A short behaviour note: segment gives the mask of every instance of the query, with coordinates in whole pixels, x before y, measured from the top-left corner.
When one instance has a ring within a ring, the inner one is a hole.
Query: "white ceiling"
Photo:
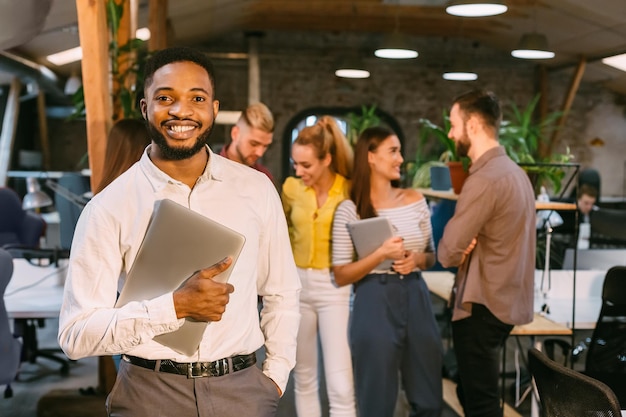
[[[415,37],[466,38],[502,51],[514,49],[523,33],[535,30],[546,34],[551,48],[556,52],[556,58],[541,62],[549,69],[575,67],[582,57],[588,59],[583,82],[599,83],[626,95],[626,74],[600,63],[599,58],[626,51],[626,0],[504,0],[510,10],[503,15],[487,18],[462,18],[446,15],[444,8],[445,0],[169,0],[170,44],[200,45],[229,33],[247,31],[276,31],[289,33],[295,31],[330,32],[388,33],[397,28],[402,32]],[[48,67],[63,78],[78,67],[71,64],[58,69],[45,61],[45,55],[79,45],[77,30],[76,0],[53,0],[45,22],[41,28],[41,13],[46,11],[47,0],[0,0],[0,48]],[[148,0],[141,0],[139,22],[141,26],[147,24]],[[5,69],[0,61],[0,70]]]

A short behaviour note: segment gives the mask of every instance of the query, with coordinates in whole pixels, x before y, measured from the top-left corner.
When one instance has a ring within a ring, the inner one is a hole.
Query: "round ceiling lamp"
[[[475,72],[456,71],[449,71],[444,73],[442,77],[446,80],[457,81],[472,81],[477,80],[478,76]]]
[[[463,17],[482,17],[493,16],[505,13],[508,9],[506,5],[504,5],[502,1],[472,0],[452,0],[446,8],[446,12],[451,15]]]
[[[535,33],[528,33],[523,35],[520,41],[518,48],[512,51],[511,55],[517,58],[524,59],[550,59],[554,57],[555,53],[549,50],[546,36],[542,34],[534,32]]]
[[[365,67],[361,60],[355,56],[350,56],[345,58],[335,71],[335,75],[338,77],[343,78],[362,79],[370,77],[370,73]]]
[[[410,59],[415,58],[419,55],[417,51],[412,48],[408,43],[407,38],[398,32],[394,32],[387,36],[386,36],[380,47],[374,52],[376,57],[389,59]]]

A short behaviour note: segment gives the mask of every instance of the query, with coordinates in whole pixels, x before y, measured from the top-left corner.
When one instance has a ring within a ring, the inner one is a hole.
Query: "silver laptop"
[[[213,279],[223,283],[227,281],[245,242],[245,237],[239,233],[171,200],[165,199],[156,202],[153,214],[134,262],[127,276],[125,284],[116,303],[116,307],[122,306],[132,301],[140,301],[152,299],[178,288],[197,271],[210,266],[230,255],[233,259],[231,266]],[[187,319],[183,325],[176,331],[156,336],[154,340],[179,352],[189,356],[196,352],[208,323]]]
[[[358,220],[347,223],[347,227],[359,259],[366,257],[383,244],[383,242],[394,235],[393,226],[387,217],[373,217],[365,219]],[[381,271],[391,269],[393,262],[391,259],[387,259],[380,264],[373,270]]]

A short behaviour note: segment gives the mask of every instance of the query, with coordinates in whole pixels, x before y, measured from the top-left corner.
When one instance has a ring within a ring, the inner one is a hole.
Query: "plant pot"
[[[450,172],[448,166],[430,166],[430,172],[431,188],[434,190],[445,191],[449,191],[451,187],[451,183]]]
[[[450,178],[453,190],[456,194],[460,194],[462,188],[465,181],[469,175],[469,172],[464,169],[463,163],[459,161],[453,162],[447,162],[450,174]]]

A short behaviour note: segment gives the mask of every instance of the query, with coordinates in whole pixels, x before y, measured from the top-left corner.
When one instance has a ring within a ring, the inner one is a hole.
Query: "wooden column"
[[[149,22],[150,38],[148,42],[148,47],[150,51],[160,50],[166,48],[168,45],[167,32],[167,24],[168,0],[150,0],[149,5]]]
[[[260,68],[258,52],[258,48],[259,34],[250,34],[247,36],[248,42],[248,104],[253,104],[260,101]]]
[[[568,114],[580,84],[586,65],[586,57],[581,57],[571,81],[570,85],[561,109],[562,114],[558,121],[557,125],[552,137],[550,144],[550,153],[551,153],[560,131],[565,124]]]
[[[108,44],[109,38],[106,17],[105,0],[76,0],[80,42],[83,51],[82,68],[83,84],[86,112],[87,136],[89,163],[91,171],[91,188],[95,189],[102,176],[106,146],[106,139],[112,123],[112,107],[109,86],[109,65]]]
[[[0,186],[6,186],[8,171],[16,132],[17,120],[19,115],[20,103],[19,98],[22,85],[16,76],[11,83],[3,118],[2,123],[2,130],[0,134]]]

